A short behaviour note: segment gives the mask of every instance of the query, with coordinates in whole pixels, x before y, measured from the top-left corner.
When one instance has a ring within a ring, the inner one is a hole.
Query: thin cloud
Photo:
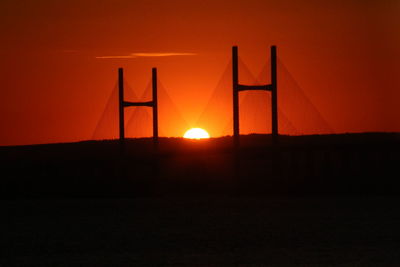
[[[177,56],[193,56],[197,54],[193,53],[177,53],[171,52],[173,53],[133,53],[130,55],[137,57],[160,57]]]
[[[125,59],[136,58],[136,57],[131,55],[128,55],[124,56],[97,56],[94,58],[101,59]]]
[[[194,56],[198,54],[194,53],[182,53],[176,52],[162,52],[160,53],[132,53],[128,55],[110,56],[96,56],[97,59],[128,59],[142,57],[162,57],[181,56]]]

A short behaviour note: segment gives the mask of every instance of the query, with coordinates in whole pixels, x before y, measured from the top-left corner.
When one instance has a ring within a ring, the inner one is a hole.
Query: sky
[[[174,114],[167,108],[160,111],[166,127],[161,131],[163,136],[182,136],[187,127],[201,126],[214,135],[222,134],[212,130],[218,125],[197,125],[225,71],[229,68],[232,45],[238,45],[240,58],[256,78],[268,61],[270,45],[277,45],[279,59],[303,93],[335,133],[358,132],[400,132],[400,126],[400,16],[400,0],[297,1],[293,0],[272,1],[268,0],[168,0],[59,1],[55,0],[1,0],[0,5],[0,145],[17,145],[91,140],[116,85],[118,67],[124,67],[126,80],[136,96],[141,96],[151,79],[151,67],[157,67],[160,82],[170,98],[168,103],[176,109]],[[215,112],[204,120],[220,117],[229,122],[232,110],[217,107]],[[304,115],[303,106],[299,102],[290,106],[290,113]],[[300,133],[313,134],[312,127]],[[109,125],[110,131],[117,131],[116,125]],[[254,81],[243,76],[243,83]],[[286,89],[278,86],[284,97]],[[261,118],[260,123],[268,122],[268,118]],[[175,114],[180,114],[183,120],[177,120]],[[279,98],[285,108],[286,99]],[[258,129],[244,129],[249,133]],[[301,122],[297,122],[297,128],[301,128]],[[113,138],[109,135],[100,138]]]

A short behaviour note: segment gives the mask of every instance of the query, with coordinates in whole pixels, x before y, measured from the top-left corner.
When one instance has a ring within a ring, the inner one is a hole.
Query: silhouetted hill
[[[270,135],[251,135],[241,136],[241,150],[234,154],[231,137],[212,138],[208,140],[189,140],[181,138],[160,138],[159,151],[154,150],[151,138],[126,139],[125,155],[121,155],[119,140],[87,141],[72,143],[0,147],[2,177],[0,181],[2,197],[89,196],[128,196],[184,194],[294,194],[364,194],[368,193],[397,194],[399,189],[400,133],[361,133],[353,134],[295,136],[280,136],[278,144],[272,145]]]

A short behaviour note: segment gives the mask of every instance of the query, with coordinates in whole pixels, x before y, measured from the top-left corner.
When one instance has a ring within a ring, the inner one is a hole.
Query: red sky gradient
[[[239,56],[256,77],[269,58],[269,45],[278,45],[278,56],[297,83],[335,132],[400,131],[400,111],[398,107],[400,96],[400,2],[393,0],[299,1],[237,0],[226,1],[172,0],[55,1],[45,0],[27,1],[1,0],[0,5],[0,89],[0,145],[12,145],[90,140],[116,82],[118,67],[125,67],[127,81],[140,96],[150,79],[151,67],[157,67],[160,81],[188,125],[195,127],[199,119],[230,60],[232,45],[239,45]],[[171,122],[164,136],[183,135],[182,127]],[[159,53],[171,53],[162,58]],[[300,114],[302,107],[294,107]],[[214,116],[228,116],[222,112]]]

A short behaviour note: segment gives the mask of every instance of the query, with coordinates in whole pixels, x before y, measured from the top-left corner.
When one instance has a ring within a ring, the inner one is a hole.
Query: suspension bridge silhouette
[[[257,76],[253,75],[238,55],[238,47],[232,47],[232,60],[228,63],[207,104],[198,119],[196,125],[206,128],[212,137],[234,135],[237,144],[239,134],[260,133],[264,134],[271,133],[275,138],[278,134],[292,135],[315,134],[330,134],[334,133],[332,128],[296,81],[276,54],[276,48],[271,46],[271,57]],[[128,82],[120,76],[107,101],[93,134],[93,140],[125,138],[125,136],[138,138],[145,137],[171,136],[170,132],[184,132],[189,127],[168,93],[168,89],[163,86],[162,82],[154,78],[154,68],[152,80],[147,86],[142,96],[138,97]],[[155,92],[153,87],[157,85],[158,97],[158,104],[154,106],[152,96]],[[252,81],[252,86],[240,84],[240,80]],[[149,110],[137,106],[147,106],[153,108],[153,115],[149,114]],[[259,91],[271,91],[270,95]],[[158,115],[156,122],[151,119]],[[133,107],[123,111],[123,107]],[[279,83],[279,90],[272,88],[276,88]],[[121,101],[121,87],[123,96]],[[178,128],[171,131],[171,127]]]
[[[159,70],[151,69],[151,80],[141,96],[137,95],[125,78],[123,68],[118,69],[118,80],[110,95],[93,135],[94,140],[69,144],[58,144],[25,149],[13,148],[3,151],[6,190],[2,194],[60,194],[85,196],[89,194],[96,195],[133,195],[174,194],[195,192],[262,193],[312,192],[316,193],[339,192],[397,192],[398,182],[391,173],[398,172],[398,136],[394,134],[372,134],[334,135],[332,129],[295,80],[278,56],[275,47],[271,47],[271,57],[256,77],[239,57],[238,47],[232,47],[232,61],[228,62],[209,100],[197,121],[198,126],[207,129],[212,137],[220,137],[203,142],[186,142],[180,138],[160,138],[170,136],[172,132],[185,132],[188,126],[157,75]],[[42,177],[32,181],[32,174]],[[381,177],[381,183],[376,183],[375,177]],[[263,135],[249,135],[256,132]]]

